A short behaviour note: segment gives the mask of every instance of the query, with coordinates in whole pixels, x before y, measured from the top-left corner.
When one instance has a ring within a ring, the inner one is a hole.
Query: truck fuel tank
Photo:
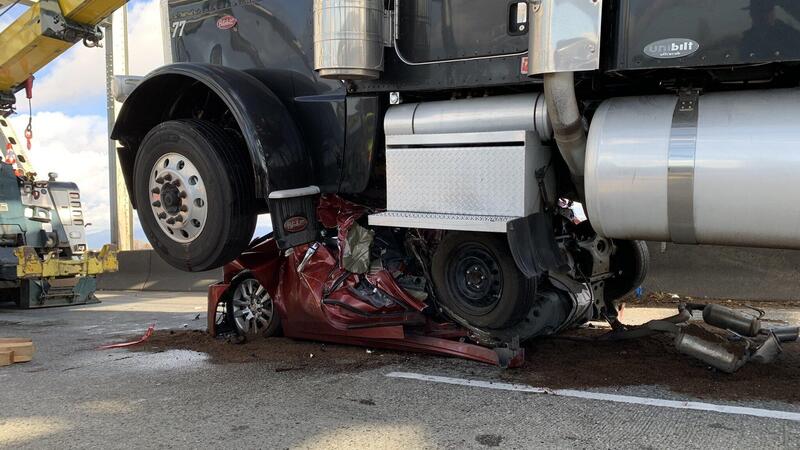
[[[609,99],[602,103],[593,118],[588,138],[585,171],[586,204],[592,225],[601,236],[612,238],[663,241],[691,244],[706,244],[780,248],[800,248],[800,189],[798,183],[800,158],[800,89],[786,89],[700,94],[686,93],[681,96],[647,96]]]

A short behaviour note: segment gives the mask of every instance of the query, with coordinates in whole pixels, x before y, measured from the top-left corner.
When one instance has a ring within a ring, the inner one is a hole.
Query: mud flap
[[[545,213],[536,213],[529,216],[512,220],[507,225],[507,237],[511,252],[518,268],[529,279],[548,271],[565,272],[569,270],[568,264],[556,242],[553,227],[552,215]]]

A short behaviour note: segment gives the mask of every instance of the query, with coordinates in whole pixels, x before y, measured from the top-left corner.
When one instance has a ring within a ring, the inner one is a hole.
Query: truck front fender
[[[132,189],[133,162],[140,143],[146,134],[158,124],[172,119],[191,118],[203,119],[204,109],[210,102],[210,96],[214,96],[213,102],[228,111],[235,120],[246,146],[252,164],[256,198],[266,199],[270,191],[302,187],[311,184],[311,162],[296,125],[286,107],[271,90],[256,78],[242,71],[215,65],[195,63],[178,63],[164,66],[153,71],[132,91],[123,104],[111,135],[123,145],[118,154],[129,193]]]

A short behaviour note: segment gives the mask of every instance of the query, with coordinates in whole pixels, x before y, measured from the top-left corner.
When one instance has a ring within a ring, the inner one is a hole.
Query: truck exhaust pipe
[[[721,305],[709,304],[703,310],[703,320],[710,325],[720,328],[733,331],[743,336],[753,337],[758,335],[761,330],[761,324],[760,317],[755,316],[731,309]]]
[[[583,199],[583,188],[585,153],[586,149],[587,137],[575,92],[574,77],[574,72],[560,72],[543,74],[545,96],[549,118],[552,125],[554,138],[561,154],[569,169],[581,200]]]

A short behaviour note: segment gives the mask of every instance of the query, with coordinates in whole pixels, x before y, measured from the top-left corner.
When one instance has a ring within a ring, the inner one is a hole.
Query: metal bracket
[[[696,89],[687,89],[679,92],[678,98],[673,116],[669,145],[668,162],[668,220],[671,239],[676,243],[691,244],[697,243],[694,225],[694,178],[699,99],[700,91]]]
[[[394,40],[397,35],[396,15],[394,10],[384,10],[383,23],[383,43],[384,47],[392,47]]]

